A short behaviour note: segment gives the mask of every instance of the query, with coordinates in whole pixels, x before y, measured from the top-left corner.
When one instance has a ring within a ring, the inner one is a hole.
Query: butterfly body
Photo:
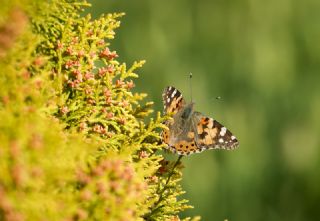
[[[186,119],[184,120],[190,119],[190,118],[192,115],[193,111],[193,107],[194,103],[191,103],[185,107],[181,110],[182,114],[181,113],[181,118]]]
[[[163,142],[167,144],[170,150],[179,154],[180,155],[188,155],[192,153],[197,153],[207,149],[235,149],[238,145],[238,141],[233,134],[218,122],[212,118],[207,117],[193,109],[194,105],[192,102],[186,105],[181,93],[173,87],[166,87],[163,93],[164,110],[166,114],[170,114],[173,118],[165,122],[165,123],[169,130],[164,130],[162,134]]]

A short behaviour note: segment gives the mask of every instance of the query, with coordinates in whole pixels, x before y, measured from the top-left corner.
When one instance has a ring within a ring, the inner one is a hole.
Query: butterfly
[[[193,110],[194,103],[192,102],[187,105],[180,91],[173,87],[170,86],[165,88],[162,95],[165,114],[172,116],[172,119],[166,121],[165,124],[168,128],[168,130],[164,129],[161,134],[163,142],[168,145],[169,150],[180,155],[188,155],[194,153],[198,153],[208,149],[225,149],[229,150],[237,148],[239,144],[237,139],[228,129],[212,118],[206,116],[199,112]]]

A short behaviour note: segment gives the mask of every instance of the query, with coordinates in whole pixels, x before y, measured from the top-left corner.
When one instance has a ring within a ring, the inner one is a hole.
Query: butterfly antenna
[[[190,89],[191,99],[191,103],[193,101],[192,96],[192,74],[190,71],[189,78],[189,83]]]

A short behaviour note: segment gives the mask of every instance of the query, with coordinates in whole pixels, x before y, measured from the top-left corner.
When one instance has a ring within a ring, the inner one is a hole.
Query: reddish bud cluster
[[[127,107],[129,104],[130,103],[126,100],[122,100],[124,101],[118,103],[119,106],[123,107]]]
[[[21,149],[19,143],[15,140],[11,142],[10,147],[10,154],[13,159],[17,159],[21,153]]]
[[[79,42],[79,37],[73,37],[72,40],[72,44],[75,44]]]
[[[123,117],[119,117],[118,120],[119,123],[123,125],[126,123],[126,119]]]
[[[135,85],[131,79],[130,81],[128,81],[126,82],[126,86],[128,90],[133,89],[131,88],[135,87]]]
[[[105,127],[101,126],[103,125],[96,124],[95,126],[94,124],[93,131],[100,134],[106,134],[107,131]]]
[[[31,77],[31,73],[28,71],[24,71],[22,74],[23,79],[27,80],[28,79]]]
[[[88,98],[87,101],[87,103],[92,105],[96,103],[94,99],[92,98]]]
[[[128,181],[132,179],[134,175],[134,171],[132,167],[127,166],[127,167],[124,168],[124,173],[123,171],[122,179],[126,180]]]
[[[85,55],[85,51],[83,50],[79,50],[81,51],[78,51],[77,55],[79,58],[84,56]]]
[[[80,132],[81,131],[82,131],[86,130],[88,126],[85,122],[81,122],[79,125]]]
[[[105,101],[107,105],[108,104],[109,105],[113,103],[112,97],[107,97]]]
[[[112,96],[112,94],[111,90],[110,90],[107,88],[105,88],[104,91],[104,96],[107,98]]]
[[[75,69],[72,71],[72,73],[75,77],[77,81],[78,79],[78,83],[83,82],[83,76],[80,71],[81,70]]]
[[[114,66],[112,65],[108,65],[107,70],[108,73],[110,74],[114,72]]]
[[[41,89],[42,87],[42,83],[44,82],[40,79],[36,79],[34,82],[35,83],[35,87],[38,89]]]
[[[90,58],[95,58],[96,56],[96,52],[92,51],[93,52],[90,52],[89,56],[90,54]]]
[[[74,64],[75,63],[71,60],[68,60],[65,64],[65,68],[67,69],[71,68]]]
[[[117,57],[119,56],[117,55],[116,51],[112,51],[112,53],[108,47],[106,48],[100,52],[99,56],[101,57],[99,58],[106,58],[108,60],[112,60]]]
[[[34,177],[42,177],[44,174],[44,172],[42,168],[40,167],[34,167],[32,168],[31,169],[31,176]]]
[[[79,195],[80,203],[84,202],[88,205],[95,204],[98,200],[102,200],[104,203],[106,216],[109,216],[116,211],[109,209],[115,206],[124,205],[133,200],[142,197],[148,186],[146,182],[139,182],[135,179],[136,173],[134,167],[123,160],[117,159],[102,159],[94,166],[90,167],[90,171],[86,172],[80,169],[77,173],[78,181],[83,185]],[[126,208],[127,215],[133,216],[136,212],[136,208]],[[79,215],[77,211],[75,217]]]
[[[107,69],[103,67],[101,68],[99,68],[98,71],[99,76],[102,77],[107,73]]]
[[[2,99],[1,99],[4,105],[8,105],[8,104],[10,100],[9,96],[3,96]]]
[[[78,182],[84,185],[89,183],[91,181],[91,177],[81,169],[79,169],[76,171],[76,175]]]
[[[43,137],[39,134],[33,134],[30,141],[30,147],[37,150],[41,149],[43,146]]]
[[[69,111],[68,107],[66,106],[64,106],[60,108],[60,112],[64,115],[68,113]]]
[[[56,46],[58,50],[62,49],[64,45],[62,45],[64,44],[60,42],[60,39],[59,41],[58,39],[57,44]]]
[[[117,80],[116,81],[116,87],[120,88],[124,85],[126,84],[121,80],[119,79]]]
[[[36,67],[40,67],[44,65],[44,63],[45,63],[43,58],[42,57],[38,57],[34,59],[36,60],[33,61],[33,63]]]
[[[73,55],[74,52],[72,47],[70,46],[68,46],[66,50],[66,53],[69,55]]]
[[[158,177],[154,175],[154,176],[149,177],[148,179],[150,183],[157,183],[158,181]]]
[[[89,37],[91,37],[94,33],[92,29],[89,29],[91,30],[87,31],[86,35]]]
[[[84,76],[86,80],[94,79],[94,74],[90,72],[86,72]]]
[[[74,60],[68,60],[67,62],[66,60],[65,67],[67,69],[68,69],[72,67],[79,67],[80,66],[80,62],[78,60],[72,61]]]
[[[6,54],[7,50],[9,50],[15,42],[17,38],[21,35],[25,29],[29,20],[28,17],[24,11],[19,7],[11,7],[11,11],[10,9],[9,11],[7,7],[7,12],[9,12],[8,17],[3,20],[3,17],[0,27],[0,59],[4,57]]]
[[[15,211],[11,201],[10,201],[9,197],[6,196],[6,192],[2,186],[0,186],[0,202],[1,220],[20,221],[26,220],[25,219],[19,212]]]
[[[114,66],[112,65],[108,65],[107,67],[103,67],[98,69],[98,73],[100,77],[103,77],[106,73],[111,74],[114,72]]]
[[[103,46],[105,43],[106,42],[102,39],[98,41],[97,45],[99,46]]]
[[[73,218],[74,221],[82,220],[86,220],[88,218],[88,214],[87,211],[86,211],[82,209],[78,209],[76,213]]]
[[[76,79],[77,80],[72,81],[68,81],[68,86],[72,88],[75,88],[79,86],[80,81]]]
[[[146,158],[150,155],[145,151],[140,151],[139,154],[139,158],[142,159]]]
[[[92,199],[93,193],[92,192],[88,190],[85,190],[81,192],[80,195],[80,199],[84,201],[87,201]]]
[[[107,119],[112,119],[114,117],[114,113],[110,112],[107,112],[109,113],[105,113],[107,114],[105,115]]]

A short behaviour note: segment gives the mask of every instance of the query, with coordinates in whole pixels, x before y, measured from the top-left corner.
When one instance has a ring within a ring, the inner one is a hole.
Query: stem
[[[172,169],[169,175],[165,184],[165,186],[163,190],[160,195],[162,195],[162,193],[163,193],[165,188],[169,182],[171,177],[172,177],[172,176],[174,172],[174,170],[179,163],[181,159],[183,156],[184,155],[179,155],[179,156]]]
[[[163,195],[164,191],[169,187],[167,186],[171,178],[174,173],[174,170],[181,160],[183,156],[184,155],[179,155],[179,156],[172,169],[169,175],[163,188],[159,194],[160,196],[158,200],[154,205],[155,210],[154,208],[147,216],[146,214],[145,218],[151,217],[150,216],[156,211],[157,211],[158,207],[157,209],[158,204],[162,201],[163,197]]]

